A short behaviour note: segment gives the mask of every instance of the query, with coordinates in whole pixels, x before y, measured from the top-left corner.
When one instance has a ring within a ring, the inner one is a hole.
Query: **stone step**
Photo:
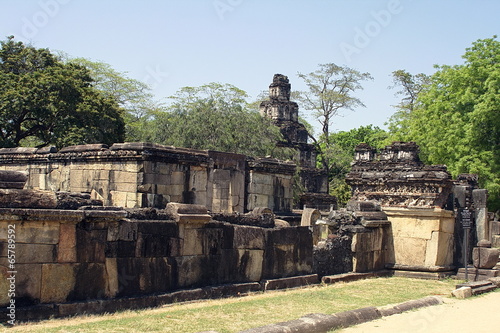
[[[500,270],[496,269],[479,269],[472,267],[468,266],[468,279],[474,281],[482,281],[490,279],[488,278],[499,277],[500,275]],[[465,268],[459,268],[457,273],[456,278],[459,279],[465,280]]]
[[[472,289],[477,288],[483,287],[486,286],[491,285],[493,284],[489,281],[474,281],[472,282],[467,282],[456,285],[456,289],[463,287],[471,287]]]
[[[472,293],[473,295],[477,295],[489,292],[494,290],[498,287],[495,286],[497,285],[491,284],[488,286],[483,286],[478,288],[474,288],[472,289]]]
[[[495,284],[490,281],[471,281],[473,282],[468,282],[456,285],[456,289],[458,289],[464,287],[470,287],[472,290],[472,295],[477,295],[495,290],[497,288],[496,284]]]

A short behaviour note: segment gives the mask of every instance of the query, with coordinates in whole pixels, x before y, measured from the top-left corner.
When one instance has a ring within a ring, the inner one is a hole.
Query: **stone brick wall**
[[[8,286],[6,278],[8,273],[7,244],[8,225],[15,225],[16,237],[16,306],[23,305],[121,297],[165,292],[185,288],[242,282],[253,282],[262,280],[308,274],[312,273],[312,235],[307,227],[292,227],[279,229],[255,227],[212,221],[203,206],[169,204],[166,213],[151,214],[157,219],[141,220],[132,212],[114,208],[106,208],[74,210],[0,208],[0,306],[8,305]],[[166,216],[171,218],[157,220]]]
[[[29,176],[26,188],[44,190],[92,193],[92,198],[102,200],[105,205],[133,208],[142,207],[164,207],[167,202],[175,202],[204,205],[212,212],[246,212],[262,206],[270,208],[277,212],[288,212],[293,208],[293,178],[296,168],[296,164],[270,159],[256,159],[237,154],[179,148],[145,143],[120,143],[109,147],[99,144],[67,147],[58,151],[54,149],[18,148],[0,148],[0,170],[27,171]],[[320,186],[319,192],[326,190]]]
[[[267,207],[276,212],[284,212],[291,211],[293,202],[293,176],[295,172],[295,165],[291,163],[285,163],[270,159],[262,159],[249,162],[248,195],[247,206],[250,210],[256,207]]]

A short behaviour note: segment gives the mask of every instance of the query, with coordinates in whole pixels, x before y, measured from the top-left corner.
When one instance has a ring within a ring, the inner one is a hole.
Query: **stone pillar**
[[[171,216],[178,224],[179,228],[180,248],[178,256],[195,256],[203,255],[203,241],[199,238],[202,236],[200,232],[204,225],[210,221],[211,217],[208,213],[206,207],[200,205],[196,205],[175,203],[168,203],[166,207],[167,214]]]
[[[487,194],[488,194],[486,189],[474,189],[472,192],[472,197],[473,203],[475,210],[475,224],[477,235],[477,239],[482,240],[489,240],[490,236],[488,216],[487,201]]]

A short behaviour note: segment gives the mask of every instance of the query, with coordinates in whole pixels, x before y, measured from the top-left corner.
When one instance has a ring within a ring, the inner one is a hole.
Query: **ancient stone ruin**
[[[317,244],[315,251],[315,266],[324,269],[325,274],[341,273],[352,268],[353,272],[366,272],[385,268],[391,270],[393,274],[429,278],[449,276],[455,273],[459,267],[464,267],[463,227],[459,217],[460,208],[469,207],[474,210],[475,215],[470,236],[470,244],[474,244],[480,239],[496,239],[497,231],[492,233],[488,230],[498,227],[497,222],[489,220],[486,205],[486,191],[477,188],[477,177],[470,175],[462,175],[453,181],[445,166],[437,165],[431,166],[423,165],[418,156],[418,146],[414,143],[395,142],[378,152],[364,143],[356,147],[355,160],[351,171],[346,178],[346,182],[352,187],[353,195],[346,209],[334,211],[322,222],[329,227],[330,238]],[[496,274],[496,271],[487,273],[477,270],[474,279],[481,275]],[[472,245],[469,251],[468,258],[472,258]],[[485,249],[478,249],[478,253],[489,252]],[[332,265],[322,265],[330,261]],[[489,258],[496,257],[494,253]]]
[[[260,112],[262,116],[271,119],[274,124],[280,128],[284,138],[284,142],[279,142],[278,146],[290,148],[297,151],[301,185],[305,193],[302,193],[300,199],[300,208],[306,206],[326,210],[336,206],[336,199],[326,193],[328,178],[325,171],[316,168],[316,159],[318,153],[314,145],[308,143],[309,133],[303,124],[299,122],[298,109],[298,104],[290,100],[291,92],[291,85],[287,76],[280,74],[275,74],[272,82],[269,87],[269,100],[265,101],[260,104]]]
[[[346,272],[352,276],[401,275],[425,278],[438,278],[460,274],[460,268],[470,264],[472,280],[498,276],[498,250],[500,239],[500,222],[493,219],[486,209],[487,191],[478,188],[476,175],[461,175],[454,181],[443,165],[427,166],[420,162],[416,143],[395,142],[379,152],[365,144],[357,146],[351,173],[345,179],[352,188],[352,197],[346,208],[337,209],[335,200],[326,193],[326,173],[315,168],[316,151],[307,141],[307,131],[298,121],[298,105],[290,100],[290,86],[287,76],[276,74],[270,87],[270,100],[261,103],[261,112],[282,129],[285,141],[278,144],[297,150],[298,163],[220,152],[189,149],[146,143],[118,143],[109,147],[101,144],[54,148],[0,148],[0,303],[2,316],[14,299],[21,320],[157,306],[178,301],[217,297],[318,283],[320,278],[326,283],[343,279]],[[477,248],[463,251],[464,229],[470,228],[469,244],[478,244]],[[294,181],[305,189],[294,208]],[[464,224],[463,211],[472,216],[470,224]],[[8,296],[13,285],[16,298]]]
[[[153,306],[191,298],[205,298],[276,288],[272,280],[297,276],[310,283],[317,283],[318,277],[312,274],[312,235],[308,227],[275,227],[273,215],[263,208],[237,218],[233,215],[228,216],[229,222],[224,221],[224,214],[210,215],[204,205],[168,203],[164,209],[148,208],[143,209],[108,207],[84,194],[19,188],[29,178],[24,172],[1,171],[2,187],[10,186],[15,188],[0,189],[0,277],[0,304],[3,308],[10,303],[8,278],[14,269],[16,301],[24,320],[89,312],[100,312],[133,307]],[[11,229],[15,230],[15,261],[9,261],[7,254],[7,231]],[[174,293],[182,289],[227,285],[232,285],[221,288],[199,290],[193,293]]]

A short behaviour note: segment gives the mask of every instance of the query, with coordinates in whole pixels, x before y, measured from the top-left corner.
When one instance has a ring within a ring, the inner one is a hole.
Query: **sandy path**
[[[426,308],[386,317],[378,320],[362,324],[339,331],[343,333],[372,333],[383,332],[414,333],[422,332],[429,333],[440,332],[462,332],[466,333],[471,332],[477,333],[488,332],[500,332],[500,291],[464,300],[449,299],[445,299],[445,304]]]

